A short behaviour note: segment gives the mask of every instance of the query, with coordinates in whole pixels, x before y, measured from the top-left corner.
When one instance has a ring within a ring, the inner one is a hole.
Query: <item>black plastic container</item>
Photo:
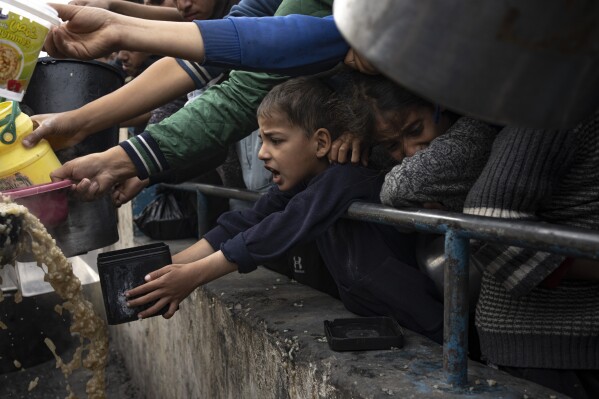
[[[144,277],[149,273],[162,267],[172,263],[169,247],[163,243],[157,243],[121,250],[102,253],[98,255],[97,264],[108,324],[114,325],[137,320],[138,313],[152,306],[155,302],[140,307],[130,308],[126,305],[127,299],[124,294],[126,291],[144,283]],[[167,305],[155,315],[164,314],[168,309]]]
[[[340,351],[382,350],[393,348],[402,348],[404,343],[402,329],[396,321],[389,317],[361,317],[357,318],[336,319],[332,321],[324,320],[325,334],[331,350]]]
[[[32,114],[59,113],[79,108],[120,88],[124,82],[123,77],[119,70],[108,64],[96,61],[58,60],[51,57],[39,58],[22,104],[25,109]],[[74,256],[118,242],[117,213],[108,194],[92,202],[84,202],[69,198],[69,215],[66,222],[49,230],[66,256]],[[119,126],[115,125],[88,137],[75,146],[55,152],[58,158],[63,163],[84,155],[104,151],[118,144]]]

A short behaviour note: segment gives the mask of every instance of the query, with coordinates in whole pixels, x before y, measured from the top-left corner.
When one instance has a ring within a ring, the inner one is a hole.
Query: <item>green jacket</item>
[[[232,71],[228,80],[218,85],[211,86],[202,96],[170,117],[157,124],[149,126],[145,132],[121,144],[136,166],[139,178],[143,179],[170,169],[177,170],[192,165],[197,165],[198,174],[219,165],[222,161],[229,146],[257,129],[256,111],[263,98],[271,88],[290,78],[282,75],[236,71]],[[322,17],[332,14],[332,0],[283,0],[275,15],[280,16],[292,14],[301,14]]]

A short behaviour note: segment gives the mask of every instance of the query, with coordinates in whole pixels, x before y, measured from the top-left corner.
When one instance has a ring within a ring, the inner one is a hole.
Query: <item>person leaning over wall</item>
[[[217,227],[206,234],[202,240],[172,258],[175,263],[146,276],[148,283],[129,291],[129,306],[137,306],[156,300],[156,304],[140,314],[143,319],[169,304],[169,310],[164,316],[169,319],[176,311],[180,302],[199,286],[221,276],[236,270],[242,273],[252,272],[259,265],[278,258],[294,246],[312,240],[316,241],[325,263],[337,285],[342,302],[352,312],[367,316],[384,315],[393,317],[404,326],[440,343],[443,335],[443,305],[432,281],[417,268],[414,256],[414,234],[401,232],[391,226],[347,219],[342,217],[353,201],[377,202],[384,173],[358,165],[329,163],[328,155],[335,137],[346,131],[370,129],[372,124],[358,129],[354,115],[330,85],[315,77],[299,77],[276,86],[264,99],[257,112],[262,142],[259,156],[273,176],[274,187],[258,200],[253,208],[226,213],[219,218]]]

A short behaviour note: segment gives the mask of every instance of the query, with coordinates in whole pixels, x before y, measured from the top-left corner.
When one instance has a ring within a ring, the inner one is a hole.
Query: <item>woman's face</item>
[[[442,114],[438,123],[435,123],[433,112],[429,108],[422,107],[415,108],[407,112],[405,117],[398,123],[397,113],[392,111],[382,112],[377,115],[376,137],[378,143],[383,145],[394,159],[401,161],[406,157],[410,157],[422,150],[427,148],[432,141],[444,133],[448,129],[450,122],[448,118]]]

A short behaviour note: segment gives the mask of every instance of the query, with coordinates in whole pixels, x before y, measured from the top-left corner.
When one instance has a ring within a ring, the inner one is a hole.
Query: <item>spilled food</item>
[[[56,352],[55,347],[50,339],[46,339],[45,343],[55,356],[57,363],[66,379],[77,369],[82,366],[91,371],[92,375],[86,386],[87,397],[94,399],[105,398],[105,370],[108,353],[108,339],[106,323],[95,312],[91,303],[83,297],[80,280],[73,274],[72,266],[38,219],[28,212],[27,208],[13,203],[7,199],[0,197],[0,242],[3,248],[0,252],[0,265],[14,262],[19,253],[27,251],[32,253],[39,267],[45,266],[45,279],[65,302],[61,306],[71,314],[71,333],[79,336],[80,345],[76,350],[71,361],[65,362]],[[68,399],[76,398],[75,394],[67,383]]]

